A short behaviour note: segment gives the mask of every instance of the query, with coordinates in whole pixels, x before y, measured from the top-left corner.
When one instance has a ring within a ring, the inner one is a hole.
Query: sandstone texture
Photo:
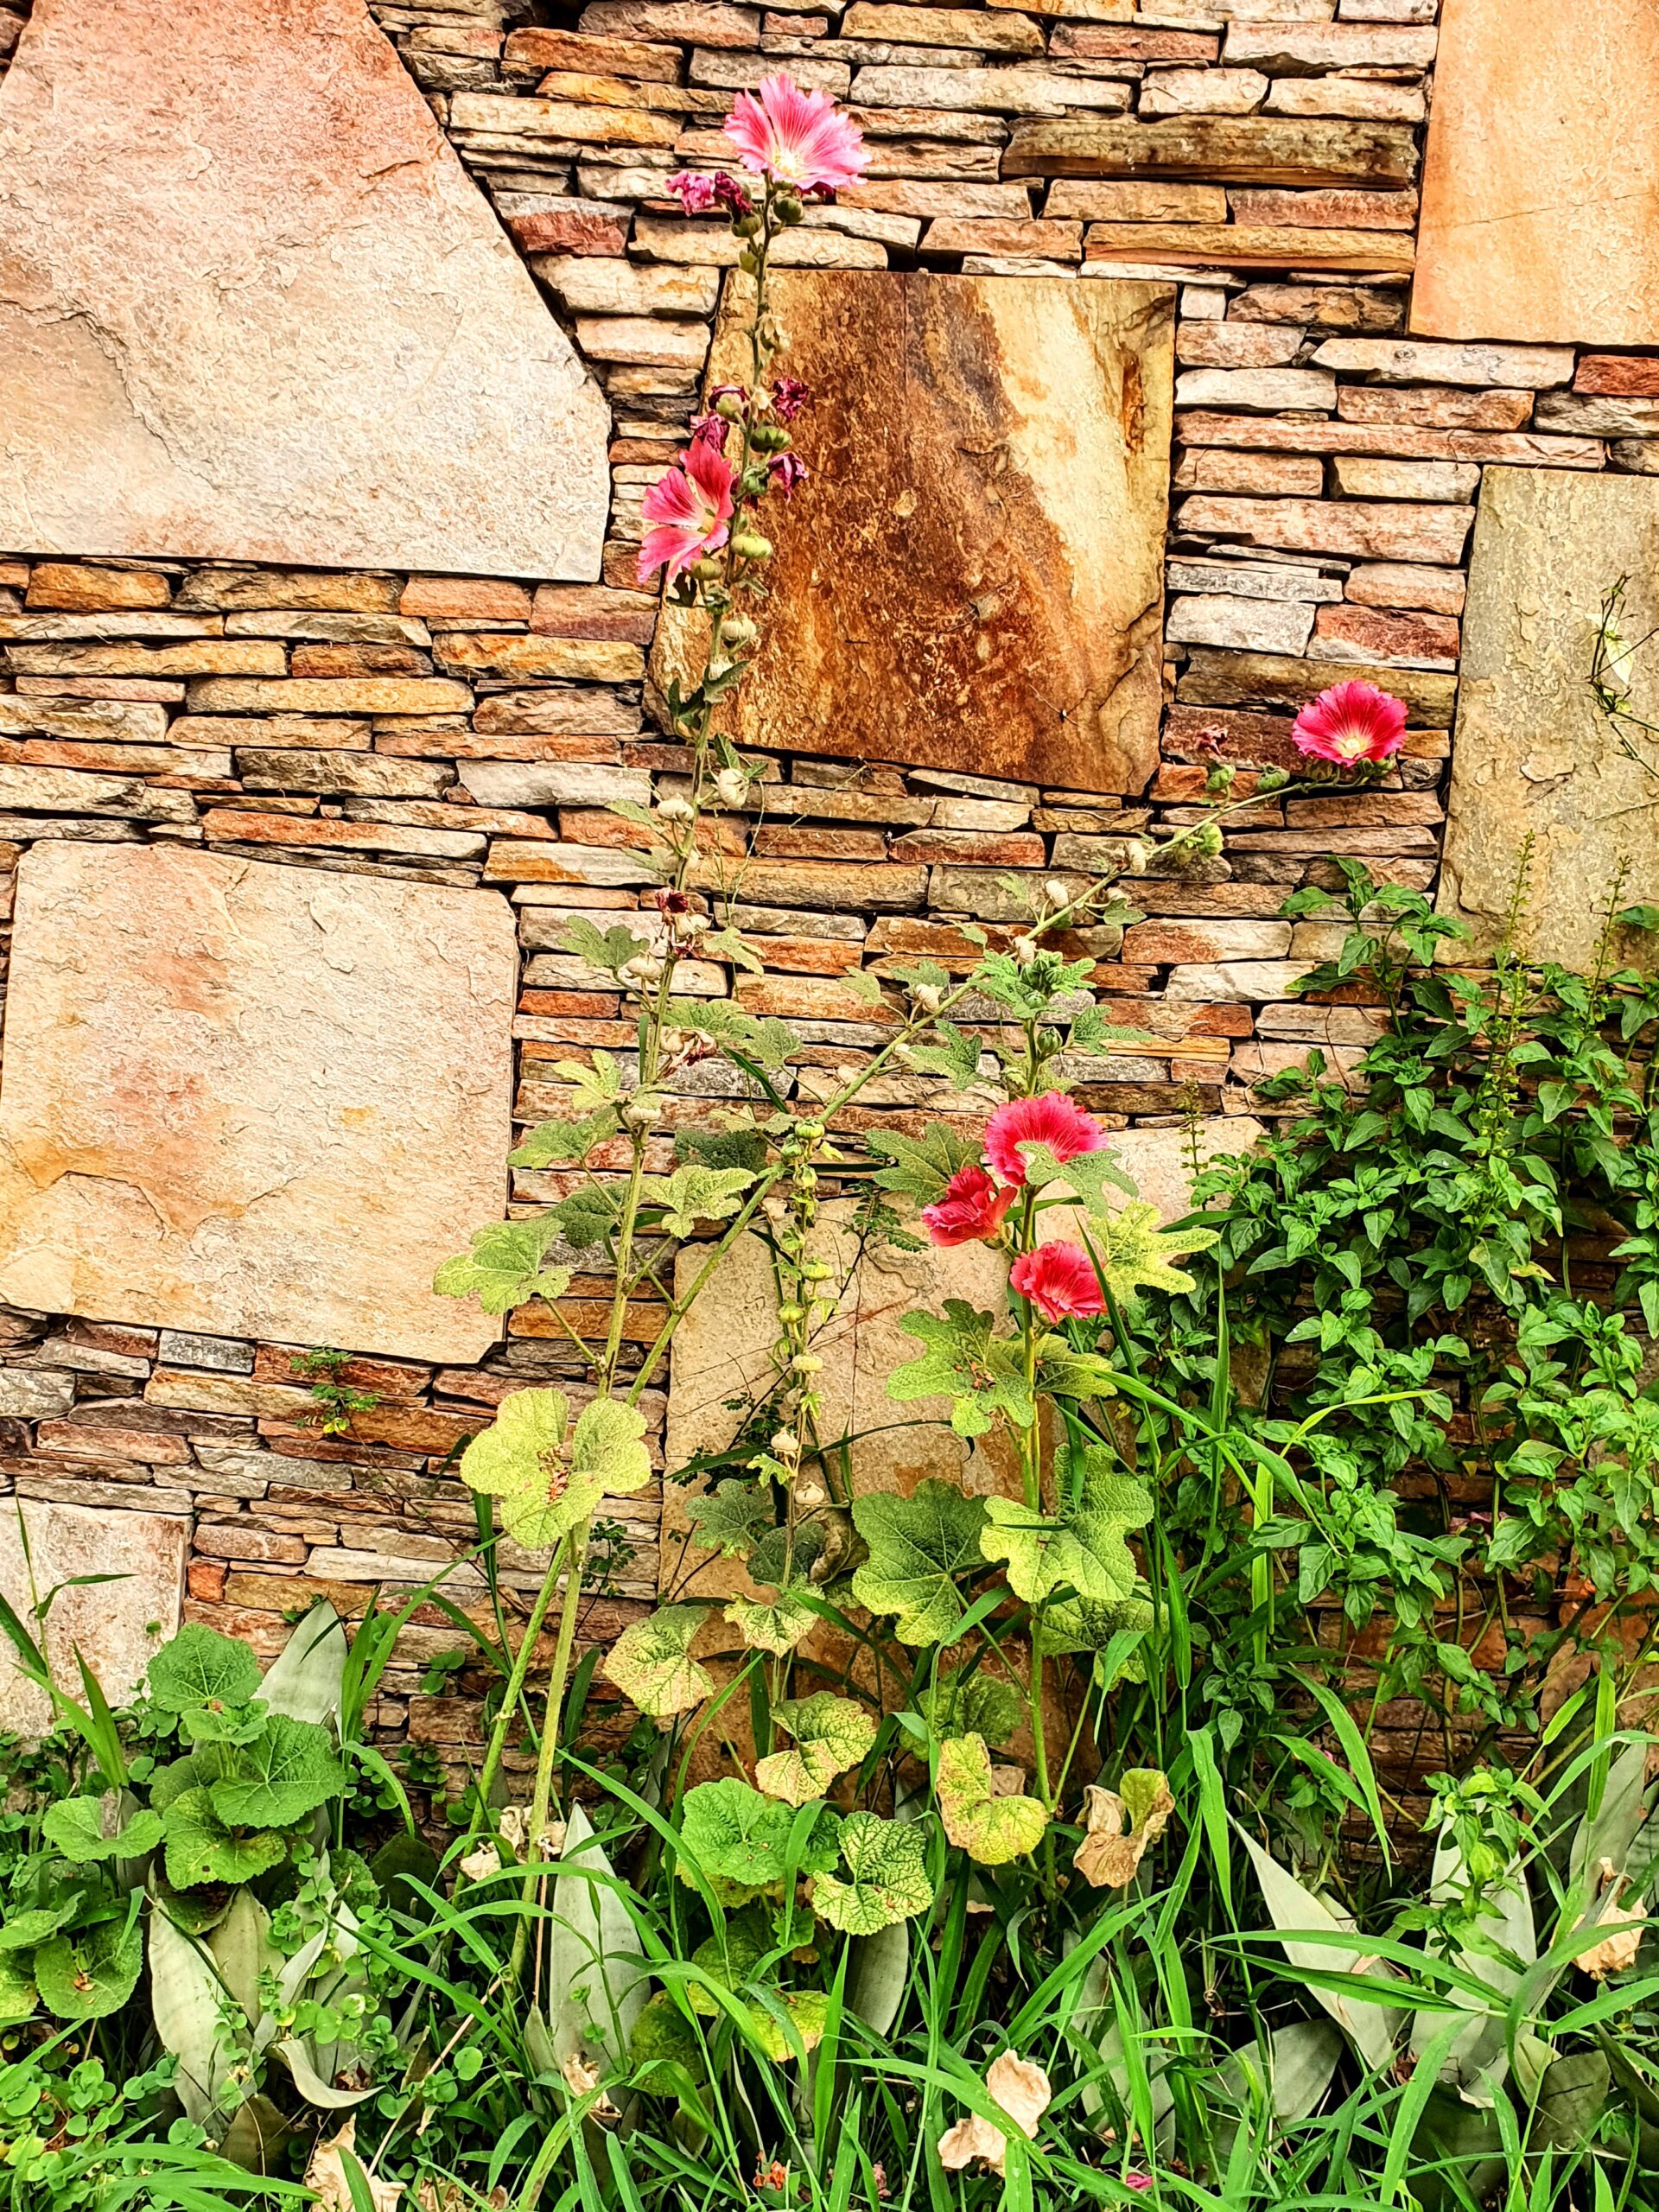
[[[756,673],[739,696],[741,736],[785,730],[799,750],[954,768],[1096,790],[1139,791],[1156,763],[1161,581],[1173,363],[1171,294],[1154,284],[784,273],[772,293],[791,340],[791,367],[817,394],[799,443],[812,475],[796,494],[770,577],[772,594]],[[736,370],[737,331],[729,296],[709,372],[718,382]]]
[[[112,1513],[73,1503],[8,1498],[0,1509],[0,1591],[43,1644],[56,1682],[80,1697],[78,1650],[97,1675],[111,1706],[124,1702],[139,1685],[150,1655],[180,1624],[190,1523],[184,1516],[139,1510]],[[0,1646],[0,1727],[25,1735],[42,1735],[54,1725],[50,1700],[18,1671],[10,1645]],[[120,1578],[58,1591],[42,1630],[31,1619],[32,1607],[57,1587],[85,1575]]]
[[[594,578],[606,516],[606,404],[361,0],[39,0],[0,89],[0,543],[35,551],[185,556]]]
[[[1572,6],[1535,6],[1529,0],[1447,0],[1440,35],[1423,189],[1419,258],[1410,317],[1414,332],[1445,338],[1651,344],[1659,340],[1659,18],[1649,0],[1579,0]]]
[[[431,1295],[432,1269],[502,1209],[515,961],[511,918],[499,896],[284,868],[188,850],[41,844],[22,861],[0,1097],[0,1297],[25,1308],[449,1360],[477,1358],[498,1332],[473,1306]]]
[[[1631,641],[1650,634],[1659,617],[1659,484],[1646,477],[1580,478],[1561,473],[1501,468],[1486,472],[1471,560],[1440,906],[1470,923],[1478,949],[1489,954],[1499,940],[1525,836],[1534,836],[1525,950],[1537,958],[1587,969],[1592,963],[1606,890],[1622,858],[1630,866],[1621,904],[1659,899],[1659,844],[1653,835],[1654,772],[1644,733],[1630,731],[1630,752],[1597,708],[1586,680],[1605,591],[1622,575],[1630,579],[1618,628]],[[1620,672],[1639,715],[1659,718],[1659,685],[1640,653]],[[1620,953],[1640,963],[1643,942],[1632,940]]]

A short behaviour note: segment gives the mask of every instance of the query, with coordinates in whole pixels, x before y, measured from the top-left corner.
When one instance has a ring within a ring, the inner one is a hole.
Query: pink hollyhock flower
[[[941,1199],[923,1209],[921,1216],[931,1241],[936,1246],[952,1247],[970,1242],[988,1240],[996,1235],[1017,1194],[1013,1188],[1001,1189],[978,1165],[966,1165],[952,1177]]]
[[[811,397],[810,387],[802,380],[791,376],[785,375],[774,379],[772,394],[772,410],[781,421],[787,423],[795,420]]]
[[[742,216],[753,212],[753,201],[750,193],[739,181],[725,171],[716,173],[713,181],[715,200],[731,215]]]
[[[726,544],[734,509],[732,466],[724,454],[705,441],[696,440],[645,494],[642,512],[646,527],[637,563],[637,579],[643,585],[664,569],[670,586],[696,559]]]
[[[680,201],[685,213],[690,217],[710,212],[717,203],[715,178],[703,173],[683,171],[671,175],[666,181],[666,191]]]
[[[1015,1100],[998,1109],[988,1120],[984,1136],[984,1151],[992,1169],[1003,1184],[1021,1186],[1027,1180],[1026,1160],[1017,1147],[1023,1142],[1042,1142],[1061,1161],[1107,1147],[1108,1133],[1062,1092],[1051,1091],[1036,1097]]]
[[[1144,2192],[1151,2190],[1155,2186],[1154,2176],[1142,2172],[1131,2172],[1124,2177],[1125,2186],[1133,2190]]]
[[[1329,688],[1299,712],[1293,728],[1294,741],[1302,753],[1348,766],[1363,762],[1381,763],[1399,751],[1404,741],[1408,710],[1401,700],[1363,681],[1350,680]]]
[[[793,451],[784,451],[775,455],[770,461],[769,471],[772,485],[787,499],[798,484],[805,480],[809,473],[807,466]]]
[[[1084,1249],[1068,1241],[1055,1239],[1019,1256],[1009,1273],[1013,1289],[1029,1300],[1044,1319],[1053,1325],[1070,1316],[1097,1316],[1105,1311],[1104,1299],[1092,1263]]]
[[[870,162],[860,130],[824,92],[802,92],[785,73],[762,78],[757,96],[740,92],[725,126],[725,135],[737,149],[744,167],[799,194],[819,188],[834,189],[858,181]]]

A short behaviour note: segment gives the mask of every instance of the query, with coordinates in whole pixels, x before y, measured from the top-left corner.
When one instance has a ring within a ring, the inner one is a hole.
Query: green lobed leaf
[[[764,1796],[742,1779],[730,1777],[698,1785],[687,1793],[683,1808],[681,1878],[694,1883],[693,1865],[706,1874],[754,1894],[775,1889],[786,1878],[788,1843],[796,1815],[789,1807]],[[836,1861],[839,1819],[826,1808],[811,1830],[798,1872],[813,1877],[827,1872]]]
[[[796,1808],[824,1795],[836,1777],[861,1763],[874,1745],[876,1731],[874,1718],[856,1701],[824,1691],[774,1707],[773,1719],[794,1741],[794,1748],[760,1758],[756,1768],[756,1781],[762,1792]]]
[[[532,1128],[508,1156],[510,1164],[531,1169],[583,1162],[596,1147],[617,1134],[622,1125],[617,1109],[607,1104],[578,1118],[553,1117]]]
[[[670,1236],[681,1238],[691,1236],[699,1221],[728,1219],[739,1211],[742,1195],[755,1179],[748,1169],[690,1164],[678,1166],[670,1177],[648,1176],[644,1179],[644,1202],[664,1209],[661,1228]]]
[[[852,1577],[855,1601],[874,1613],[897,1615],[894,1632],[903,1643],[918,1645],[948,1641],[967,1608],[957,1582],[983,1565],[981,1541],[987,1521],[984,1502],[944,1481],[931,1478],[921,1482],[909,1499],[879,1491],[853,1499],[851,1509],[855,1528],[870,1554]]]
[[[1152,1496],[1141,1483],[1116,1472],[1107,1452],[1085,1446],[1079,1469],[1068,1446],[1055,1449],[1055,1484],[1064,1503],[1052,1519],[1033,1511],[1021,1501],[995,1497],[985,1501],[989,1523],[981,1539],[986,1558],[1004,1560],[1009,1586],[1027,1603],[1041,1603],[1064,1587],[1095,1602],[1121,1602],[1136,1591],[1137,1568],[1126,1541],[1128,1532],[1151,1520]]]
[[[963,1166],[979,1162],[982,1147],[978,1137],[964,1135],[944,1121],[932,1123],[919,1139],[887,1132],[871,1131],[865,1139],[869,1152],[888,1161],[872,1179],[879,1187],[913,1199],[919,1205],[931,1204],[941,1198],[956,1173]]]
[[[1003,1744],[1018,1728],[1026,1711],[1023,1698],[1014,1685],[987,1673],[982,1667],[942,1672],[936,1683],[920,1692],[915,1700],[917,1710],[938,1736],[977,1734],[989,1745]],[[1045,1635],[1045,1649],[1050,1648]]]
[[[994,1866],[1033,1852],[1048,1823],[1049,1815],[1040,1802],[1023,1795],[996,1795],[988,1746],[979,1736],[947,1739],[941,1746],[936,1784],[939,1809],[947,1838],[980,1864]]]
[[[848,1871],[846,1880],[833,1873],[816,1877],[811,1897],[814,1912],[844,1934],[865,1937],[927,1910],[935,1892],[925,1867],[925,1837],[922,1823],[885,1820],[868,1812],[854,1812],[842,1823],[841,1857]]]
[[[915,1312],[902,1317],[900,1326],[926,1346],[921,1357],[894,1370],[887,1378],[887,1395],[897,1403],[943,1395],[952,1401],[951,1427],[957,1434],[968,1440],[988,1433],[1001,1417],[1024,1429],[1035,1419],[1034,1401],[1024,1376],[1021,1348],[1016,1338],[997,1336],[995,1317],[957,1300],[947,1300],[942,1315]]]
[[[164,1861],[168,1882],[181,1891],[212,1884],[246,1882],[281,1863],[288,1850],[284,1837],[267,1831],[238,1839],[214,1810],[207,1789],[188,1789],[170,1802],[162,1816],[165,1841]]]
[[[103,2018],[120,2010],[130,2000],[143,1967],[144,1948],[141,1924],[111,1920],[79,1930],[54,1936],[35,1954],[34,1975],[41,2004],[58,2018],[72,2022]]]
[[[747,1556],[763,1526],[772,1526],[772,1512],[770,1498],[755,1484],[734,1479],[721,1482],[713,1491],[689,1498],[684,1506],[685,1517],[695,1524],[697,1532],[693,1540],[702,1548],[714,1550],[727,1557]]]
[[[601,1671],[645,1714],[658,1720],[692,1708],[713,1694],[715,1685],[707,1669],[690,1656],[690,1646],[714,1608],[703,1604],[667,1605],[624,1630],[605,1659]]]
[[[512,1393],[502,1401],[495,1421],[467,1446],[460,1462],[462,1477],[472,1488],[501,1499],[501,1519],[508,1535],[529,1550],[549,1549],[593,1514],[604,1497],[636,1491],[651,1478],[650,1455],[644,1443],[645,1417],[638,1409],[608,1399],[596,1399],[586,1407],[569,1430],[569,1400],[557,1389],[533,1389]]]
[[[177,1713],[194,1707],[242,1707],[257,1693],[261,1669],[250,1648],[198,1623],[187,1623],[150,1660],[147,1674],[151,1700],[166,1711]]]
[[[548,1248],[559,1238],[561,1224],[556,1215],[545,1214],[534,1218],[490,1224],[473,1235],[470,1252],[443,1262],[434,1276],[434,1292],[449,1297],[475,1296],[485,1313],[499,1316],[520,1307],[538,1295],[550,1303],[563,1296],[573,1278],[568,1267],[543,1269],[542,1263]]]
[[[124,1827],[114,1826],[119,1816],[118,1793],[111,1792],[102,1797],[82,1796],[60,1800],[46,1809],[41,1821],[42,1835],[66,1859],[76,1864],[93,1863],[118,1857],[140,1858],[152,1851],[162,1837],[161,1815],[148,1808],[135,1812]]]
[[[323,1726],[277,1713],[269,1716],[263,1733],[253,1744],[238,1748],[231,1775],[209,1785],[208,1795],[214,1814],[231,1828],[288,1827],[345,1791],[346,1777]]]
[[[1164,1230],[1156,1208],[1136,1200],[1090,1223],[1087,1243],[1109,1291],[1122,1303],[1126,1303],[1147,1288],[1181,1294],[1194,1288],[1194,1278],[1173,1264],[1179,1257],[1211,1248],[1217,1241],[1217,1232],[1202,1229]]]
[[[816,1624],[819,1616],[785,1589],[772,1601],[737,1598],[724,1608],[723,1618],[738,1628],[747,1645],[782,1656],[793,1650]]]

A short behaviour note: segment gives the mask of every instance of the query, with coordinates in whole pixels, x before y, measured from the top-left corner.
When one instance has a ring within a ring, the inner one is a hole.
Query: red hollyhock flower
[[[1399,751],[1405,739],[1407,709],[1402,701],[1364,681],[1351,680],[1331,687],[1300,710],[1293,728],[1293,739],[1301,753],[1346,766],[1384,761]]]
[[[810,389],[804,382],[792,376],[784,375],[775,379],[772,387],[772,408],[779,419],[786,423],[794,421],[811,397]]]
[[[1017,1194],[1013,1188],[1000,1189],[982,1166],[969,1164],[956,1172],[941,1198],[922,1210],[921,1217],[935,1246],[951,1247],[975,1241],[987,1241],[995,1236]]]
[[[789,499],[797,485],[805,480],[809,473],[806,464],[791,449],[774,455],[769,464],[770,479],[772,487],[779,491],[785,499]]]
[[[1027,1180],[1026,1161],[1017,1147],[1023,1142],[1041,1142],[1061,1161],[1107,1147],[1108,1133],[1062,1092],[1051,1091],[1036,1097],[1013,1101],[994,1112],[985,1130],[984,1150],[991,1168],[1003,1184],[1021,1187]]]
[[[723,454],[702,440],[697,438],[645,493],[642,511],[646,527],[637,563],[637,580],[643,586],[664,568],[670,585],[696,560],[726,544],[734,509],[732,465]]]
[[[1010,1281],[1015,1291],[1029,1300],[1045,1320],[1053,1325],[1070,1316],[1098,1316],[1105,1311],[1105,1303],[1093,1265],[1084,1249],[1067,1240],[1056,1240],[1020,1255],[1011,1268]]]

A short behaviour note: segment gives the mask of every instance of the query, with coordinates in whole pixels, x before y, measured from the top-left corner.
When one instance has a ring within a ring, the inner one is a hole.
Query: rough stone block
[[[431,1295],[432,1269],[503,1206],[517,959],[511,912],[499,896],[269,865],[188,849],[45,844],[21,862],[0,1119],[0,1297],[29,1307],[184,1329],[468,1362],[494,1340],[496,1326],[465,1304]]]
[[[137,1687],[152,1653],[179,1626],[189,1527],[187,1518],[139,1510],[115,1511],[32,1499],[8,1502],[0,1515],[0,1590],[26,1621],[36,1598],[85,1575],[114,1576],[121,1579],[59,1591],[41,1634],[55,1681],[79,1695],[80,1681],[74,1655],[79,1648],[113,1706],[125,1701]],[[17,1671],[9,1647],[0,1648],[0,1726],[27,1735],[44,1734],[53,1723],[49,1700]]]

